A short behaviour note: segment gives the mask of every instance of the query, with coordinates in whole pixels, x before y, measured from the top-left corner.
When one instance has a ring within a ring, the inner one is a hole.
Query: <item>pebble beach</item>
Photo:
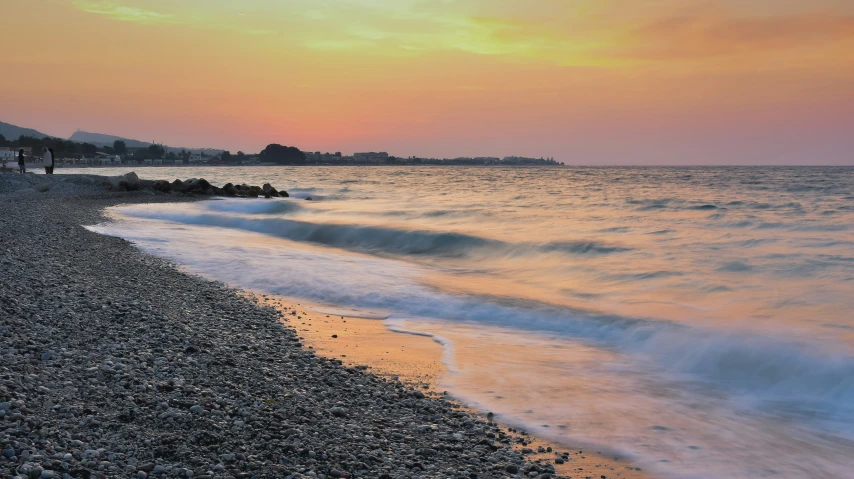
[[[466,410],[452,400],[314,353],[283,319],[285,312],[265,305],[228,286],[185,273],[167,261],[147,255],[125,240],[93,233],[83,227],[105,221],[104,209],[118,204],[196,200],[193,196],[177,196],[147,189],[128,192],[104,191],[105,178],[79,175],[44,176],[0,173],[0,447],[0,478],[133,478],[164,477],[227,478],[428,478],[557,477],[554,464],[569,461],[569,452],[548,451],[551,457],[533,456],[525,438]]]

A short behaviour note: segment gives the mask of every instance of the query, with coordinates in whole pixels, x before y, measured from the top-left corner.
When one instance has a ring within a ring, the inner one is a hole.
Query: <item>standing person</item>
[[[52,174],[51,169],[53,162],[52,156],[48,149],[49,148],[43,148],[43,166],[45,169],[45,174]]]
[[[24,150],[20,149],[18,153],[18,160],[19,172],[23,174],[24,173],[26,173],[26,166],[25,161]]]
[[[53,174],[56,161],[55,154],[53,148],[48,147],[48,150],[50,154],[51,158],[50,174]]]

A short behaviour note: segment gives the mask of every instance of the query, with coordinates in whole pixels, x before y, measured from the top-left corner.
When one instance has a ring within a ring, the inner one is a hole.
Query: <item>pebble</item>
[[[346,416],[346,412],[344,408],[342,407],[337,406],[330,409],[330,412],[333,416],[338,417],[344,417]]]

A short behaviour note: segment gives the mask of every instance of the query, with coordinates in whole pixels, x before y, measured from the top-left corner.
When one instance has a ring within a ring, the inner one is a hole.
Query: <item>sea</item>
[[[625,457],[656,477],[673,478],[854,478],[854,168],[810,167],[317,167],[139,168],[138,175],[153,179],[203,177],[212,183],[271,184],[291,195],[280,199],[221,199],[192,203],[119,206],[111,211],[119,221],[92,227],[95,231],[128,239],[146,252],[172,260],[188,270],[238,287],[376,317],[393,331],[430,336],[443,345],[446,370],[440,385],[451,394],[528,432],[571,446]],[[68,173],[119,174],[131,169],[64,169]]]

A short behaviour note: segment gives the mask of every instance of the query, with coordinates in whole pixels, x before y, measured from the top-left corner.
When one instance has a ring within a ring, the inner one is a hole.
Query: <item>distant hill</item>
[[[21,136],[28,136],[38,138],[44,138],[50,136],[33,129],[19,127],[8,123],[0,122],[0,134],[8,140],[16,140]]]
[[[107,146],[112,147],[115,141],[120,140],[125,142],[127,148],[147,148],[151,143],[111,135],[96,133],[86,132],[78,130],[68,139],[80,143],[86,142],[101,147]],[[184,150],[196,152],[204,152],[205,154],[214,155],[221,153],[224,150],[208,148],[197,148],[175,147],[165,146],[167,151],[178,153]]]
[[[119,140],[124,141],[128,148],[143,148],[148,147],[151,143],[110,135],[86,132],[78,130],[69,138],[69,140],[81,143],[89,143],[98,146],[108,146],[112,147],[115,141]]]
[[[112,147],[116,140],[120,140],[125,142],[127,148],[147,148],[152,143],[125,138],[118,136],[96,133],[87,132],[78,130],[68,139],[78,143],[89,143],[99,147]],[[0,134],[8,140],[13,141],[22,136],[28,136],[41,139],[45,138],[52,137],[33,129],[19,127],[8,123],[0,122]],[[166,151],[178,153],[183,150],[195,152],[203,152],[208,155],[215,155],[220,153],[224,150],[212,148],[197,148],[175,147],[166,146]]]

